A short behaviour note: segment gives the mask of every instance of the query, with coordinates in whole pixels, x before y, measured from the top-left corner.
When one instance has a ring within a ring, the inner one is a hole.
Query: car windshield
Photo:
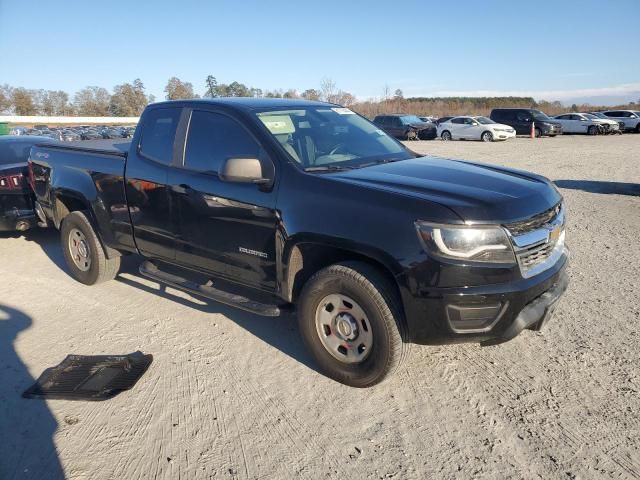
[[[536,120],[551,120],[551,118],[549,117],[544,113],[540,111],[536,110],[531,110],[533,117]]]
[[[479,116],[481,117],[473,117],[478,123],[483,124],[495,124],[496,122],[487,117]]]
[[[367,120],[346,108],[325,106],[273,111],[263,111],[256,114],[258,118],[270,133],[282,146],[291,157],[306,170],[311,171],[336,170],[363,167],[378,163],[407,159],[414,157],[404,146]]]
[[[415,123],[424,123],[421,119],[414,115],[407,115],[401,117],[401,122],[405,125],[407,125]]]

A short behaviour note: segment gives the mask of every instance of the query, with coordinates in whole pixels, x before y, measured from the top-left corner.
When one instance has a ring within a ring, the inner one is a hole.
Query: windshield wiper
[[[361,164],[358,165],[357,168],[363,168],[371,166],[389,163],[400,161],[405,159],[397,158],[392,158],[388,159],[384,159],[365,163]]]
[[[304,172],[314,172],[335,171],[341,171],[350,170],[354,168],[348,166],[330,165],[322,165],[320,166],[313,166],[304,168]]]

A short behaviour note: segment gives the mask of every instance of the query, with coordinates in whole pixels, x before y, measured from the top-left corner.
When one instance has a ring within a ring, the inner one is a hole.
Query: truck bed
[[[44,144],[33,147],[30,154],[32,177],[32,184],[37,200],[48,220],[58,229],[65,210],[86,210],[91,212],[93,222],[98,226],[99,235],[106,246],[116,249],[133,249],[133,240],[124,185],[124,174],[128,143],[119,141],[108,140],[106,141],[86,141],[79,144]],[[75,192],[68,192],[67,185],[74,185]],[[124,143],[126,147],[119,145]]]

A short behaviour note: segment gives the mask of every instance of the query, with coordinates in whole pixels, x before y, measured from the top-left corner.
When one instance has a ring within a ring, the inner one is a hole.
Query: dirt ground
[[[303,346],[293,317],[263,318],[205,301],[140,278],[135,258],[129,258],[118,280],[90,288],[73,281],[66,272],[56,231],[34,232],[24,236],[0,235],[0,471],[0,478],[75,479],[288,479],[292,478],[389,479],[640,479],[640,241],[640,134],[615,137],[568,136],[533,140],[520,138],[504,143],[420,141],[408,145],[425,154],[490,162],[535,171],[556,181],[568,204],[568,241],[571,251],[570,286],[544,333],[527,332],[505,345],[483,348],[473,344],[441,347],[415,347],[406,365],[394,377],[373,389],[359,390],[340,385],[318,373]],[[20,395],[44,369],[59,363],[67,354],[121,354],[138,350],[155,355],[153,365],[134,389],[106,402],[86,402],[22,400]]]

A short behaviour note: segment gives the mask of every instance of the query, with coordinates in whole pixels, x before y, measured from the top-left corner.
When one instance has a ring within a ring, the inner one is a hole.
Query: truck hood
[[[485,223],[506,223],[527,218],[551,208],[561,200],[559,192],[546,178],[532,173],[490,165],[428,157],[412,159],[377,165],[330,175],[335,180],[437,203],[454,211],[463,221]]]

